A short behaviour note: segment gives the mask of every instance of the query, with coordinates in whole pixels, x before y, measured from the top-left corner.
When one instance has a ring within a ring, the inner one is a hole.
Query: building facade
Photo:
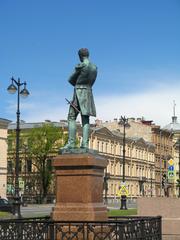
[[[128,197],[132,198],[140,196],[155,196],[155,146],[151,143],[146,141],[141,137],[127,137],[125,140],[125,175],[126,187],[128,191]],[[105,173],[107,173],[109,177],[107,183],[108,186],[106,194],[109,199],[113,200],[119,199],[118,192],[121,185],[123,172],[123,134],[118,130],[109,130],[108,128],[101,126],[100,127],[92,126],[91,131],[89,145],[90,148],[96,150],[108,160],[108,165]],[[24,183],[24,187],[22,190],[23,194],[27,196],[29,195],[35,199],[39,191],[37,182],[33,184],[38,173],[37,169],[31,165],[31,159],[27,159],[26,154],[27,149],[21,146],[20,151],[20,178]],[[11,123],[8,128],[9,138],[8,165],[8,176],[9,194],[13,194],[14,176],[14,169],[15,147],[15,143],[12,142],[11,136],[16,127],[16,124]],[[28,133],[30,129],[42,126],[43,122],[37,123],[29,123],[21,122],[20,126],[21,130],[21,138],[24,137],[28,139]],[[67,132],[67,121],[61,121],[59,122],[52,122],[54,126],[56,126]],[[82,137],[81,128],[78,127],[77,136],[80,142]],[[52,156],[58,155],[58,149],[53,152]],[[52,194],[54,193],[53,186],[52,188]]]
[[[173,196],[173,188],[171,182],[167,187],[167,189],[164,188],[163,183],[163,176],[167,175],[168,165],[168,163],[167,165],[169,159],[172,155],[173,135],[169,130],[160,128],[160,126],[156,125],[151,121],[147,121],[142,118],[129,118],[128,121],[128,127],[126,130],[126,135],[129,137],[137,137],[142,138],[146,141],[151,143],[155,145],[155,182],[156,196],[161,196],[168,195]],[[104,123],[100,122],[100,125],[105,126],[109,129],[112,130],[119,129],[121,133],[122,131],[123,133],[123,127],[117,119],[114,119],[114,121],[106,122]]]
[[[178,182],[180,179],[180,125],[177,120],[177,118],[174,113],[174,115],[172,118],[172,122],[164,127],[164,129],[165,129],[172,133],[173,138],[172,151],[172,157],[171,159],[173,160],[174,176],[170,179],[169,180],[173,186],[173,192],[174,196],[176,196],[180,197],[180,186],[178,183]],[[170,167],[169,165],[168,167]]]
[[[126,187],[128,191],[128,197],[133,198],[140,196],[155,196],[155,147],[152,143],[146,142],[143,138],[135,137],[127,137],[125,140],[125,177]],[[102,155],[108,159],[107,173],[109,177],[108,182],[108,190],[107,195],[109,199],[116,200],[118,197],[118,193],[122,183],[123,177],[123,136],[121,132],[117,130],[110,131],[107,127],[95,127],[91,129],[90,145],[89,146],[90,148],[98,151]]]
[[[7,131],[8,125],[10,122],[9,120],[0,118],[0,147],[1,151],[0,152],[0,196],[2,197],[6,197],[7,185]]]

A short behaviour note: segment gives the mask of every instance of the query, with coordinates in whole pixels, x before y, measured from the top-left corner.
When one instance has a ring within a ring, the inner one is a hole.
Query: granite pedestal
[[[53,220],[64,221],[107,221],[107,206],[104,205],[103,200],[103,185],[104,169],[107,165],[107,160],[99,155],[90,153],[76,154],[65,154],[59,155],[54,159],[53,164],[55,169],[56,181],[56,204],[52,212],[51,216]]]
[[[137,201],[138,215],[143,216],[158,216],[156,215],[162,216],[162,232],[163,236],[162,239],[165,240],[180,240],[180,200],[179,198],[165,197],[158,197],[148,198],[142,197],[137,199]]]

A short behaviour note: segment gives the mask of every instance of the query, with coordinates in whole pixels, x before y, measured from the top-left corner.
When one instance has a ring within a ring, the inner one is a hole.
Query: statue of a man
[[[83,137],[82,139],[81,148],[88,148],[89,144],[89,135],[90,131],[89,116],[96,116],[96,111],[92,91],[92,87],[96,79],[97,75],[97,68],[94,64],[89,61],[89,52],[87,48],[81,48],[78,52],[81,63],[76,66],[74,71],[72,75],[70,76],[69,81],[74,87],[74,92],[73,99],[70,103],[68,118],[68,132],[69,130],[68,142],[63,149],[70,149],[75,148],[76,138],[76,119],[79,113],[81,114],[82,126]]]

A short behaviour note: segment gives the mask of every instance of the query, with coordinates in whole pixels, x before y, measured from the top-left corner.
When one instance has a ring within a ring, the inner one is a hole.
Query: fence
[[[66,240],[137,240],[162,240],[161,231],[161,217],[117,217],[115,218],[109,218],[109,221],[105,222],[63,222],[53,221],[49,219],[28,219],[0,220],[0,240]]]

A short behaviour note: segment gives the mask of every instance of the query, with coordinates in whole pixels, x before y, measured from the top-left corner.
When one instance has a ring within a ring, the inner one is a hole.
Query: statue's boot
[[[89,116],[82,116],[82,124],[83,136],[81,146],[81,148],[89,148],[89,141],[90,127],[89,120]]]
[[[69,120],[68,123],[68,143],[62,148],[65,149],[71,149],[76,147],[76,121],[74,120]]]

